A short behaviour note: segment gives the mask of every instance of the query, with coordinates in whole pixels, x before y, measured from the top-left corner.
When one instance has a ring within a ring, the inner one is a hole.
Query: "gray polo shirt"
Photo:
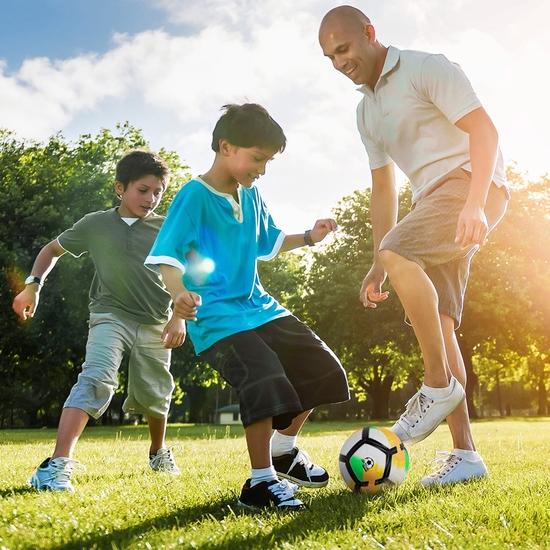
[[[381,75],[373,91],[366,85],[358,89],[364,96],[357,108],[357,125],[368,154],[371,169],[381,168],[393,160],[410,180],[413,193],[413,201],[417,201],[430,187],[451,170],[461,167],[471,171],[468,134],[457,128],[454,124],[468,113],[482,106],[469,81],[459,66],[449,61],[445,56],[410,50],[400,50],[390,45]],[[499,150],[493,181],[499,186],[506,184],[505,170],[502,155]]]
[[[119,215],[117,207],[109,210],[91,213],[85,216],[57,238],[59,245],[77,258],[86,252],[90,253],[96,270],[89,293],[90,301],[89,308],[92,313],[113,313],[140,323],[149,324],[160,324],[168,321],[170,310],[170,296],[162,281],[159,268],[145,267],[143,263],[149,252],[165,217],[153,213],[145,218],[141,218],[131,225],[124,222]]]

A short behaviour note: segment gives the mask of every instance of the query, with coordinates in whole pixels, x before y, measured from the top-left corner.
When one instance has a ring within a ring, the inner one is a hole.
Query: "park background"
[[[363,309],[358,299],[359,286],[372,258],[369,206],[369,170],[354,123],[355,106],[360,97],[351,83],[324,59],[316,40],[320,17],[336,3],[321,0],[296,3],[281,1],[164,1],[126,0],[88,2],[8,0],[0,8],[2,19],[10,22],[0,39],[0,127],[4,127],[0,140],[0,328],[0,428],[55,426],[64,400],[79,371],[84,356],[87,327],[87,294],[93,269],[89,258],[63,258],[47,281],[35,319],[22,324],[11,310],[11,303],[40,248],[88,212],[116,205],[112,188],[114,163],[128,147],[147,145],[166,154],[176,174],[160,212],[189,177],[209,168],[213,155],[209,148],[211,130],[225,102],[255,101],[264,104],[284,128],[289,140],[287,150],[271,164],[258,185],[276,221],[288,233],[304,231],[318,218],[333,214],[340,225],[339,231],[316,249],[282,255],[259,267],[264,286],[323,337],[341,359],[349,375],[354,398],[350,403],[317,410],[313,420],[394,418],[420,382],[421,362],[412,331],[403,321],[404,314],[395,293],[375,311]],[[415,3],[396,1],[355,3],[372,18],[382,43],[441,52],[462,65],[499,129],[513,195],[508,214],[475,259],[459,338],[469,373],[468,400],[471,416],[549,414],[550,285],[548,263],[548,158],[550,111],[545,107],[545,77],[536,70],[540,54],[550,49],[544,23],[550,10],[546,1],[530,0],[519,10],[492,0],[481,4],[470,0],[454,3],[425,0]],[[218,409],[236,403],[235,395],[196,357],[189,342],[174,353],[173,370],[177,383],[170,421],[216,422]],[[125,377],[122,368],[120,389],[102,422],[121,422]],[[410,195],[401,173],[401,216],[408,210]]]

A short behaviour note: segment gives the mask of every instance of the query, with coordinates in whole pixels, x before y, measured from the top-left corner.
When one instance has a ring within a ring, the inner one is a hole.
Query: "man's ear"
[[[376,41],[376,32],[374,26],[370,24],[367,24],[364,29],[365,36],[367,36],[367,37],[372,44]]]

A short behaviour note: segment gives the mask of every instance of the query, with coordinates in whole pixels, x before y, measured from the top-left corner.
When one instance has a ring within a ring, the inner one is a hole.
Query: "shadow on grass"
[[[404,500],[414,499],[415,491],[399,496],[394,496],[387,499],[375,496],[352,494],[347,490],[308,499],[309,494],[299,495],[306,501],[312,501],[303,511],[287,512],[271,509],[257,513],[238,507],[235,494],[230,499],[227,494],[217,501],[203,506],[183,507],[176,512],[145,520],[138,524],[113,530],[108,535],[94,534],[87,534],[62,544],[52,546],[51,550],[72,550],[112,548],[134,548],[137,543],[146,541],[153,534],[157,536],[206,521],[219,521],[221,527],[223,520],[245,516],[257,519],[259,525],[263,524],[261,520],[279,516],[283,521],[272,524],[269,530],[246,534],[233,529],[229,534],[224,534],[222,529],[215,529],[212,533],[214,537],[204,542],[199,541],[207,535],[199,527],[195,536],[187,531],[181,531],[178,547],[187,548],[207,548],[213,550],[232,550],[261,549],[273,547],[273,541],[292,541],[309,540],[322,537],[324,533],[348,529],[359,522],[364,521],[365,515],[378,513],[382,510],[394,509]],[[350,498],[353,502],[350,506]]]
[[[28,485],[23,486],[6,488],[7,489],[0,489],[0,499],[16,496],[32,494],[36,494],[38,490]]]

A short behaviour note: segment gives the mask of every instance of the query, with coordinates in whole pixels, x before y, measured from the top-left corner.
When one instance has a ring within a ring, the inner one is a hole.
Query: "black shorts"
[[[236,390],[239,400],[241,417],[244,427],[272,417],[274,429],[284,429],[291,425],[292,419],[302,412],[324,404],[341,402],[349,400],[349,389],[345,372],[336,356],[308,327],[293,316],[289,315],[272,321],[253,330],[240,332],[220,340],[200,354]]]

